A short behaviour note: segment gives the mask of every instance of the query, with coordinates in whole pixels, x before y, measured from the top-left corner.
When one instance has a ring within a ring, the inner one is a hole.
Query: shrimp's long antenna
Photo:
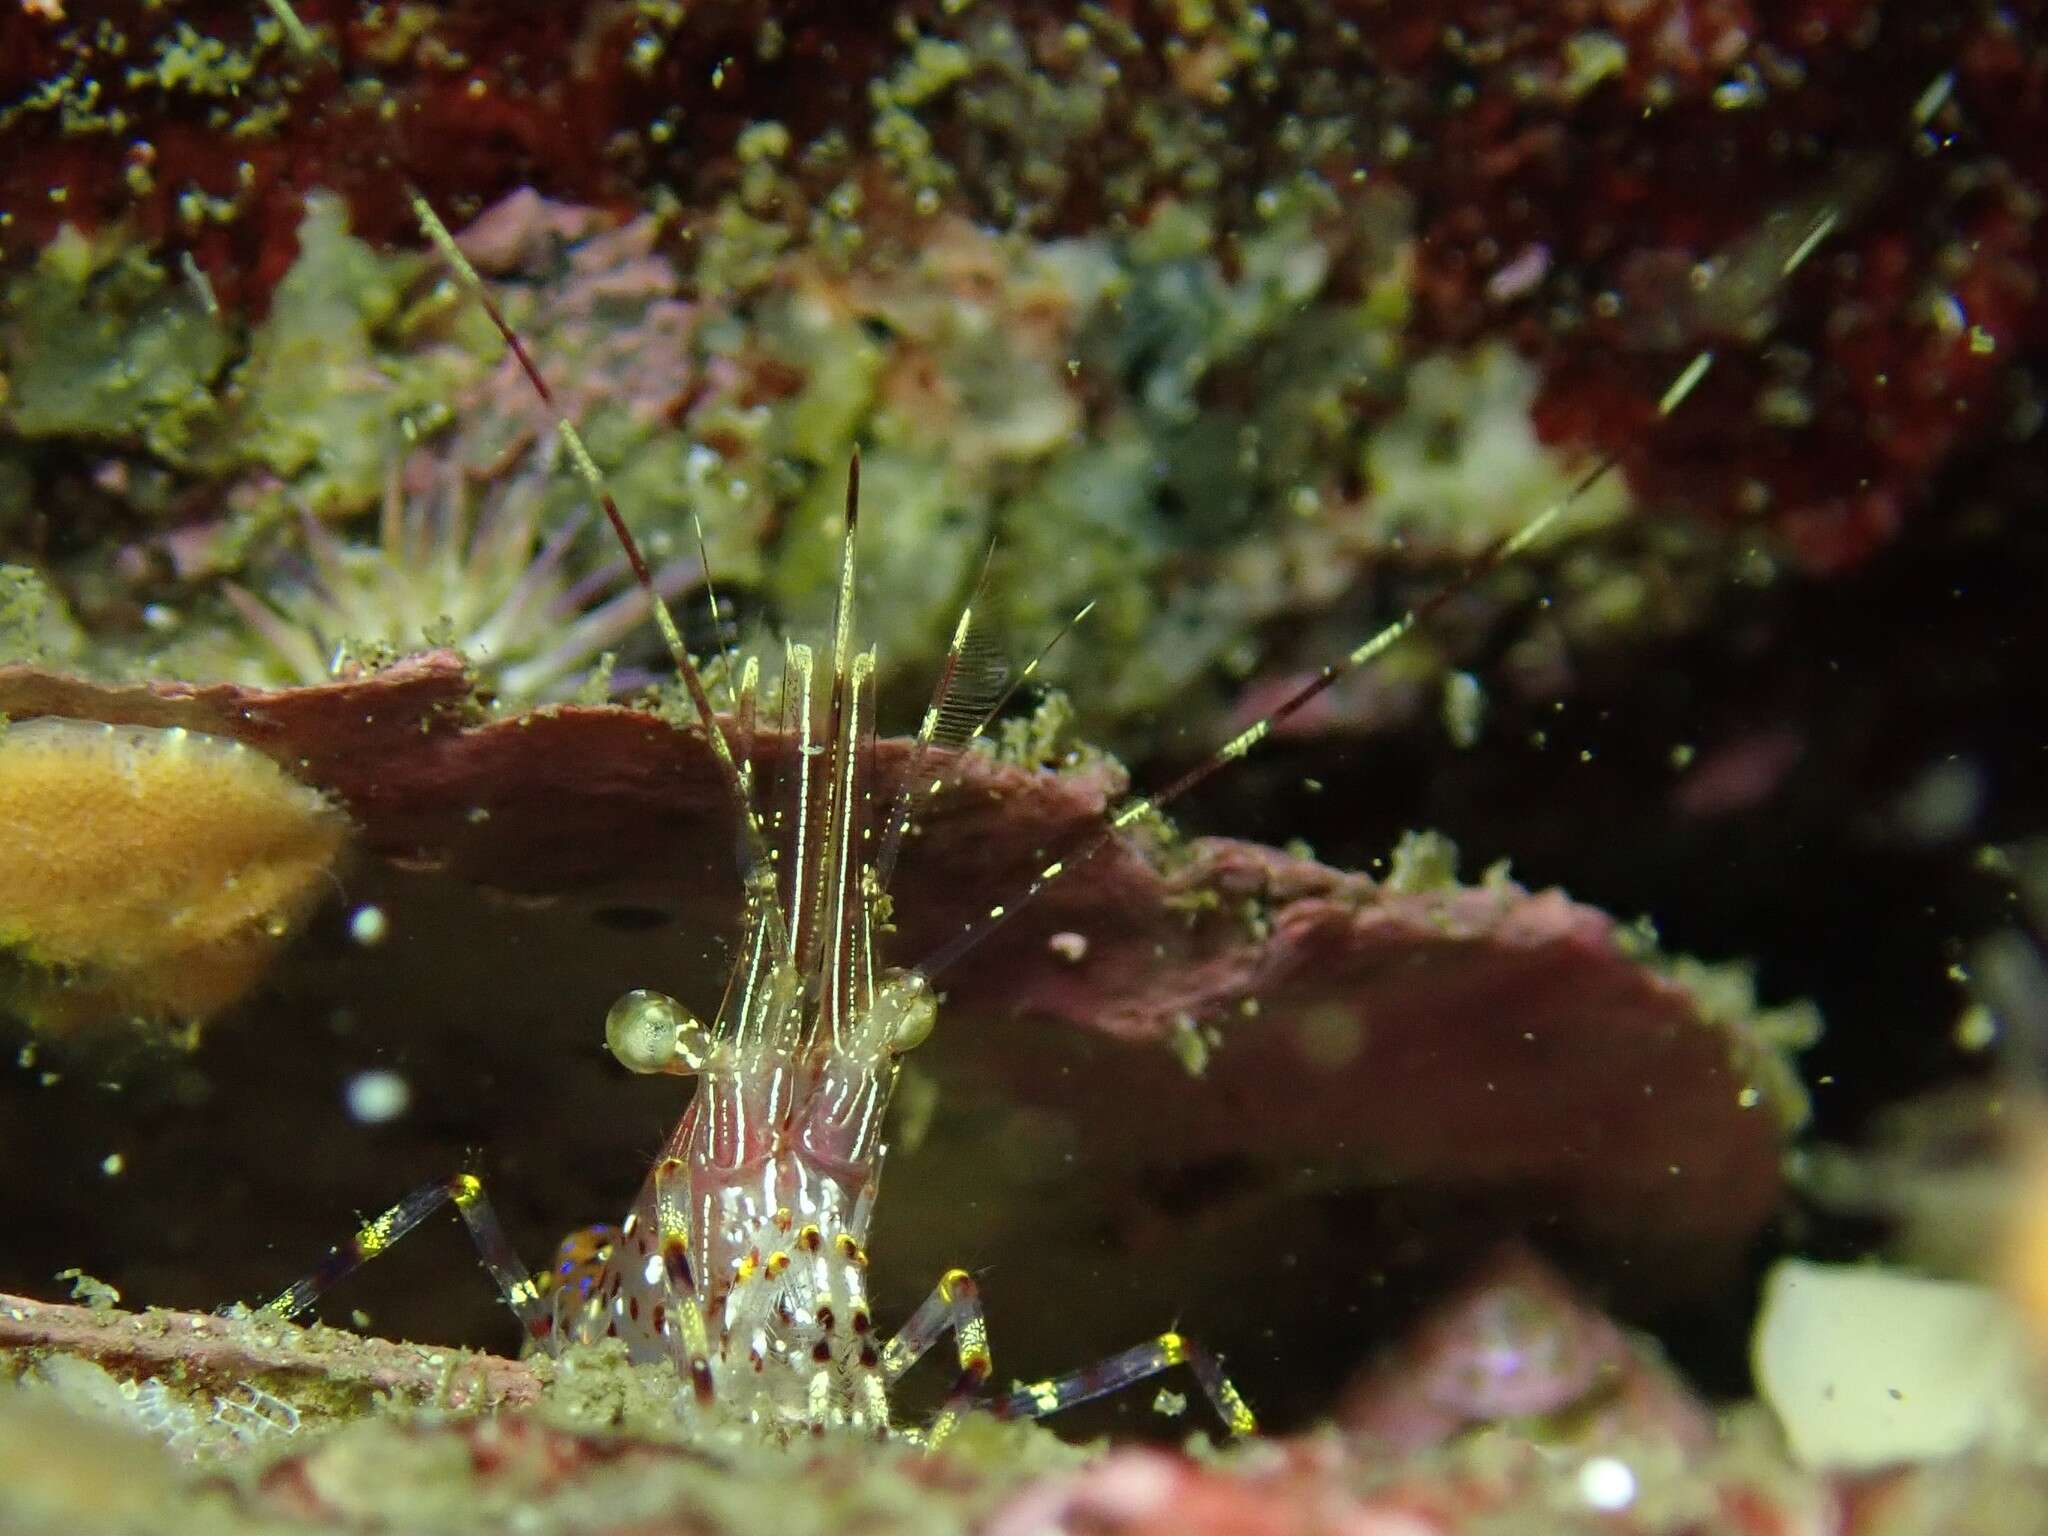
[[[968,740],[978,739],[998,717],[1014,697],[1038,672],[1052,651],[1087,619],[1097,605],[1098,600],[1092,598],[1064,622],[1059,629],[1009,682],[1000,695],[982,713],[967,736]]]
[[[1342,678],[1377,661],[1446,606],[1538,541],[1621,463],[1621,452],[1613,449],[1593,464],[1559,497],[1517,529],[1498,538],[1458,574],[1344,656],[1326,664],[1266,714],[1159,790],[1125,800],[1079,848],[1044,866],[1014,899],[990,909],[918,967],[929,977],[936,977],[978,946],[1044,890],[1098,856],[1127,829],[1177,801],[1229,765],[1249,755],[1279,727]],[[1672,381],[1657,404],[1658,419],[1669,418],[1707,375],[1716,357],[1709,348],[1696,354]]]
[[[543,405],[556,416],[556,431],[587,491],[603,512],[639,586],[647,598],[666,649],[698,715],[730,797],[741,818],[745,850],[742,874],[750,892],[762,880],[772,881],[772,862],[764,824],[732,747],[715,714],[709,694],[669,608],[603,474],[571,418],[561,410],[540,369],[436,211],[418,189],[407,182],[407,198],[424,234],[493,324]]]
[[[773,864],[764,822],[732,746],[716,717],[709,693],[640,547],[623,516],[605,478],[574,423],[561,408],[534,358],[430,202],[408,176],[402,182],[410,207],[422,231],[466,293],[488,317],[543,406],[554,416],[557,433],[589,495],[602,510],[638,587],[645,595],[665,646],[702,725],[728,796],[740,817],[742,842],[741,875],[751,904],[761,907],[781,949],[787,950],[790,936],[774,894]],[[323,49],[287,0],[265,0],[296,54],[340,73],[340,64]],[[391,134],[392,156],[402,166],[395,134]]]
[[[831,778],[824,804],[825,826],[819,845],[818,911],[806,930],[818,936],[821,1017],[829,1022],[833,1049],[846,1050],[855,1013],[869,1001],[865,995],[871,976],[863,942],[867,925],[857,920],[856,909],[867,899],[859,866],[864,831],[865,793],[859,770],[865,706],[871,702],[874,652],[853,653],[859,516],[860,458],[857,445],[849,463],[832,640],[832,684],[828,721]]]
[[[715,635],[724,664],[724,681],[729,706],[734,713],[739,712],[741,695],[738,657],[725,626],[714,582],[705,532],[698,512],[692,507],[691,519],[694,536],[699,552],[699,562]]]
[[[1342,678],[1375,662],[1447,605],[1539,540],[1591,491],[1619,467],[1624,453],[1618,448],[1604,453],[1558,498],[1516,530],[1500,537],[1450,580],[1343,657],[1327,664],[1268,713],[1159,790],[1126,800],[1076,850],[1044,866],[1012,901],[993,906],[919,967],[933,978],[964,957],[1052,884],[1091,861],[1130,827],[1177,801],[1218,772],[1252,752],[1280,726]],[[1721,254],[1710,267],[1718,270],[1704,297],[1724,329],[1737,330],[1873,195],[1882,168],[1875,161],[1852,161],[1832,190]],[[1656,403],[1656,420],[1668,420],[1707,376],[1717,359],[1713,348],[1702,348],[1675,374]],[[1923,127],[1948,99],[1952,78],[1944,72],[1917,99],[1908,118],[1912,127]]]
[[[979,945],[1045,889],[1098,856],[1126,830],[1183,797],[1219,771],[1251,753],[1281,725],[1343,677],[1376,661],[1442,608],[1537,540],[1619,462],[1619,454],[1609,454],[1578,480],[1568,492],[1512,533],[1499,537],[1455,577],[1344,656],[1322,666],[1314,676],[1287,696],[1279,705],[1157,791],[1124,800],[1080,848],[1044,866],[1012,901],[994,906],[919,967],[934,978]],[[1708,372],[1713,354],[1702,352],[1687,371],[1687,390]],[[1684,394],[1675,387],[1665,398],[1671,405]]]

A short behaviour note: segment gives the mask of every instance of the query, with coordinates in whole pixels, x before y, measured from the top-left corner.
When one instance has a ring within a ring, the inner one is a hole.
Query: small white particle
[[[350,934],[355,942],[365,947],[373,947],[381,943],[387,935],[389,927],[388,919],[380,907],[373,905],[365,905],[355,910],[350,919]]]
[[[1486,284],[1486,296],[1494,303],[1507,303],[1526,294],[1543,280],[1550,267],[1550,251],[1543,244],[1532,244],[1525,247],[1512,259],[1493,273]]]
[[[125,1171],[125,1156],[117,1151],[107,1155],[101,1162],[101,1170],[107,1177],[117,1177]]]
[[[1486,706],[1484,691],[1477,678],[1468,672],[1454,671],[1445,676],[1440,704],[1440,715],[1450,740],[1460,750],[1469,749],[1478,742],[1483,728]]]
[[[661,1281],[663,1273],[663,1263],[659,1254],[650,1254],[645,1263],[643,1271],[644,1282],[649,1286],[655,1286]]]
[[[1974,1054],[1986,1050],[1997,1042],[1999,1033],[1996,1017],[1981,1004],[1974,1003],[1967,1007],[1954,1026],[1953,1037],[1959,1049]]]
[[[1601,1456],[1588,1459],[1579,1470],[1577,1482],[1580,1495],[1589,1506],[1602,1511],[1619,1511],[1631,1505],[1636,1497],[1637,1487],[1635,1475],[1627,1464],[1613,1457]]]
[[[361,1124],[385,1124],[403,1115],[410,1105],[410,1084],[401,1074],[384,1069],[370,1069],[354,1075],[345,1086],[345,1101],[350,1116]]]

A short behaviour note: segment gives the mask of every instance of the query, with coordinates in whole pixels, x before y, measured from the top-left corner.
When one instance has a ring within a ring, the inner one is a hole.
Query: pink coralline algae
[[[2040,79],[2020,15],[1848,4],[1770,8],[1675,1],[1641,5],[1475,5],[1387,16],[1370,30],[1417,98],[1466,104],[1412,124],[1416,154],[1391,172],[1417,195],[1422,326],[1452,339],[1504,332],[1538,360],[1545,379],[1534,413],[1547,439],[1619,453],[1636,491],[1656,503],[1775,529],[1809,570],[1839,572],[1890,541],[1907,517],[1923,513],[1935,475],[2003,431],[2010,407],[2001,393],[2014,360],[2042,341]],[[1768,305],[1720,303],[1701,263],[1759,268],[1791,253],[1760,211],[1791,227],[1826,205],[1840,217],[1829,245]],[[1674,346],[1715,347],[1720,367],[1680,420],[1647,432]],[[1566,326],[1534,318],[1544,300],[1560,302],[1578,318]],[[1771,345],[1751,352],[1761,323]],[[1545,276],[1526,278],[1539,251]]]
[[[1056,882],[962,966],[935,977],[948,999],[936,1057],[949,1076],[993,1088],[1079,1138],[1098,1196],[1133,1234],[1144,1231],[1146,1170],[1237,1160],[1233,1200],[1284,1189],[1303,1159],[1365,1184],[1428,1188],[1507,1204],[1501,1223],[1543,1220],[1655,1274],[1675,1258],[1695,1283],[1719,1272],[1778,1204],[1782,1141],[1804,1111],[1762,1015],[1741,1017],[1641,957],[1601,912],[1494,877],[1474,888],[1442,878],[1375,881],[1247,843],[1212,838],[1161,853],[1117,837],[1075,878]],[[523,899],[661,900],[679,928],[721,933],[731,911],[730,820],[703,736],[631,707],[556,707],[477,723],[460,659],[437,652],[352,681],[266,693],[222,685],[103,685],[24,668],[0,670],[0,711],[184,727],[255,746],[334,798],[357,822],[359,847],[398,866]],[[1050,851],[1092,842],[1121,776],[1103,764],[1056,775],[973,754],[921,819],[897,883],[895,953],[927,956],[1025,885]],[[1103,1042],[1088,1072],[1049,1069],[1046,1020]],[[765,729],[753,741],[757,771],[771,778],[795,744]],[[908,743],[878,742],[875,769],[885,784],[904,769]],[[1133,1118],[1130,1104],[1155,1103],[1167,1113]],[[1168,1223],[1183,1241],[1200,1227]]]

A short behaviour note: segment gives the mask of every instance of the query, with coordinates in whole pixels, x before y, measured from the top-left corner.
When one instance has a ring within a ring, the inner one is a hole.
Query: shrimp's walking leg
[[[1188,1365],[1224,1427],[1233,1435],[1256,1434],[1257,1421],[1245,1401],[1223,1372],[1217,1358],[1204,1347],[1171,1330],[1150,1341],[1125,1349],[1091,1366],[1053,1378],[1021,1386],[994,1399],[989,1409],[1000,1418],[1038,1418],[1098,1398],[1182,1364]]]
[[[690,1188],[685,1163],[671,1156],[657,1164],[652,1180],[655,1252],[645,1261],[645,1280],[662,1295],[664,1309],[656,1321],[656,1332],[668,1349],[679,1375],[690,1381],[697,1403],[709,1407],[715,1394],[708,1329],[689,1258],[689,1214],[684,1203]]]
[[[377,1257],[447,1203],[453,1204],[468,1230],[482,1264],[528,1335],[544,1340],[552,1328],[552,1313],[510,1242],[485,1193],[481,1179],[464,1172],[418,1188],[393,1207],[363,1225],[347,1243],[335,1246],[316,1269],[258,1309],[259,1315],[280,1319],[294,1318],[368,1260]]]
[[[963,1269],[948,1271],[897,1334],[882,1348],[881,1365],[885,1382],[892,1385],[925,1355],[949,1329],[953,1333],[960,1375],[939,1414],[925,1432],[925,1445],[935,1447],[948,1438],[993,1370],[978,1286]]]

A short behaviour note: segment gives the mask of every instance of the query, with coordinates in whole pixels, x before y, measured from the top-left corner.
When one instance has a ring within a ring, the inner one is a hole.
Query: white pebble
[[[380,907],[373,905],[365,905],[355,910],[350,919],[350,933],[355,942],[365,947],[373,947],[381,943],[387,935],[389,927],[388,919]]]
[[[1626,1509],[1636,1498],[1637,1484],[1633,1470],[1624,1462],[1609,1455],[1589,1458],[1579,1469],[1577,1481],[1579,1491],[1586,1504],[1595,1509],[1610,1512]]]

